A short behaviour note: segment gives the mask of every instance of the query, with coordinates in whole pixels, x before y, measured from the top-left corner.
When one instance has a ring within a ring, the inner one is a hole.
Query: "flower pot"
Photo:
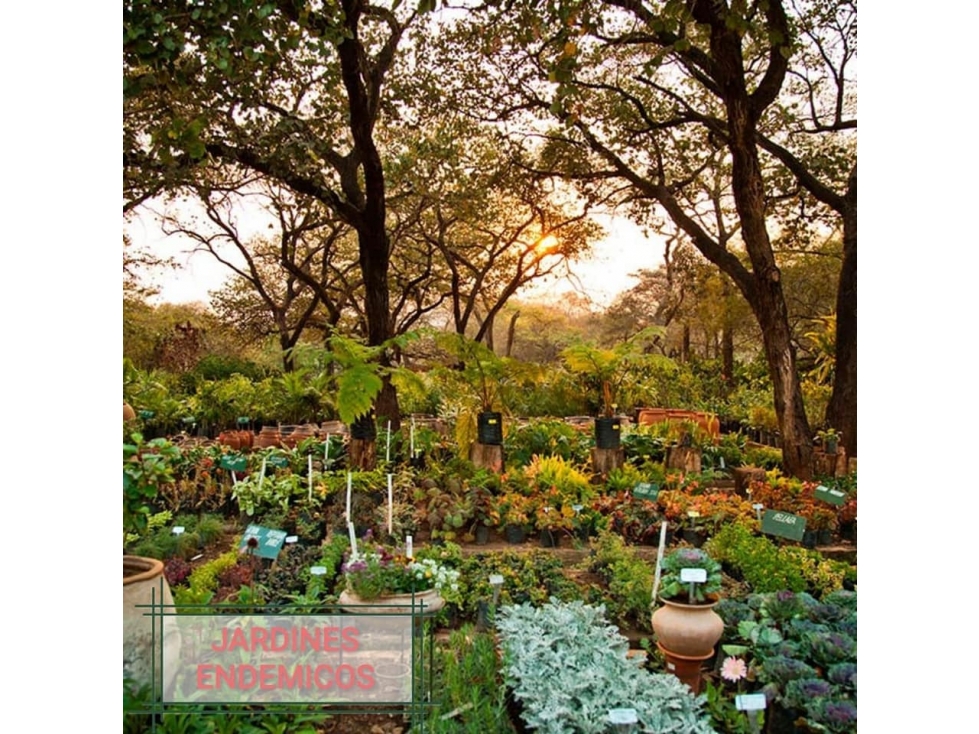
[[[617,449],[620,445],[620,418],[615,418],[601,417],[595,419],[595,434],[596,448],[603,449]]]
[[[684,528],[682,534],[683,540],[695,547],[699,548],[703,546],[707,538],[707,534],[705,530],[696,528]]]
[[[515,544],[525,543],[527,534],[526,528],[520,525],[512,524],[505,525],[504,532],[505,538],[508,543]]]
[[[663,605],[652,614],[652,625],[658,641],[665,649],[678,656],[706,659],[713,655],[714,647],[724,632],[724,622],[713,609],[719,599],[715,599],[705,604],[687,604],[669,600],[661,600]]]
[[[263,426],[254,443],[257,448],[266,448],[279,447],[281,440],[281,435],[277,426]]]
[[[502,415],[500,412],[488,411],[483,411],[477,415],[477,428],[478,442],[485,445],[502,445],[503,441],[502,422]]]
[[[817,533],[817,545],[822,546],[827,546],[832,544],[833,538],[833,531],[826,529],[828,530],[819,530]]]
[[[817,536],[816,532],[811,530],[804,530],[803,537],[801,543],[804,548],[812,549],[816,548]]]
[[[171,614],[160,616],[162,612],[172,613],[173,598],[164,574],[164,563],[156,559],[124,555],[123,583],[124,611],[123,677],[131,679],[138,685],[150,684],[155,678],[158,690],[165,690],[171,683],[176,672],[175,666],[167,671],[162,671],[162,651],[176,657],[180,653],[181,639],[175,617]],[[169,609],[157,609],[157,617],[147,616],[153,611],[140,605],[170,605]]]
[[[484,525],[477,525],[475,531],[475,542],[479,545],[486,545],[489,540],[489,528]]]
[[[689,656],[679,655],[668,650],[658,642],[657,647],[664,655],[666,659],[666,671],[673,674],[682,682],[689,686],[694,694],[699,694],[702,681],[702,675],[701,671],[703,663],[711,657],[713,653],[700,656]]]
[[[556,531],[545,529],[540,531],[540,546],[546,548],[559,547],[560,543],[560,536]]]
[[[134,410],[128,403],[124,402],[124,423],[135,420],[136,414]]]
[[[414,614],[422,616],[430,616],[441,610],[445,602],[436,589],[430,589],[414,593],[388,594],[369,600],[363,600],[356,594],[346,589],[339,595],[339,603],[344,610],[352,614],[412,614],[412,602],[414,598]]]

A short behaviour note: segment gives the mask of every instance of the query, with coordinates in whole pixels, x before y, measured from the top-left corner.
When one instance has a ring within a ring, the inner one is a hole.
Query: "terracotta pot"
[[[352,614],[375,614],[379,613],[396,614],[410,614],[412,610],[412,598],[414,597],[415,613],[427,616],[435,614],[444,606],[445,602],[436,590],[432,589],[416,593],[412,597],[412,593],[383,595],[368,601],[361,599],[358,595],[346,589],[339,595],[339,603],[344,610]]]
[[[172,606],[165,611],[172,612],[173,598],[168,584],[163,574],[164,566],[161,561],[150,558],[124,555],[123,593],[124,597],[124,622],[123,677],[132,679],[137,685],[150,684],[153,678],[152,661],[155,660],[155,679],[159,690],[164,690],[171,683],[177,667],[172,666],[166,673],[166,679],[162,679],[161,668],[162,663],[161,650],[167,655],[179,656],[181,639],[176,620],[173,615],[150,617],[151,610],[138,605],[160,604]],[[153,648],[155,638],[155,654]]]
[[[253,446],[254,438],[254,434],[248,430],[242,430],[238,432],[240,443],[240,447],[242,450],[246,449],[250,450]]]
[[[713,609],[719,599],[714,598],[709,604],[685,604],[670,600],[660,600],[664,604],[652,614],[652,625],[658,641],[665,649],[676,655],[693,658],[710,656],[723,633],[724,627],[723,620]]]
[[[279,447],[281,440],[281,435],[277,426],[264,426],[255,440],[255,446],[259,448],[264,448]]]
[[[712,656],[713,653],[701,656],[688,656],[678,655],[664,648],[661,644],[657,642],[657,647],[665,655],[667,672],[672,673],[691,688],[694,694],[699,694],[702,681],[701,667],[703,663]]]
[[[124,423],[136,419],[136,414],[133,408],[129,404],[124,402]]]

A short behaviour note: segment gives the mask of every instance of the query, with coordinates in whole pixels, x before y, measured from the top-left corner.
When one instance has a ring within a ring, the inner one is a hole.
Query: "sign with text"
[[[786,512],[771,510],[766,510],[762,519],[761,531],[767,534],[774,535],[801,542],[804,534],[806,522],[805,518]]]
[[[751,711],[764,710],[766,707],[766,697],[764,693],[758,694],[746,694],[736,695],[735,700],[737,710],[746,711]]]
[[[247,470],[247,457],[240,455],[233,455],[229,454],[221,457],[219,464],[220,468],[227,470],[239,472]]]
[[[658,485],[645,482],[638,482],[633,489],[633,496],[637,499],[652,501],[657,499],[660,489]]]
[[[817,499],[821,499],[834,505],[841,505],[845,503],[847,499],[847,493],[837,488],[830,488],[820,485],[816,487],[814,494]]]
[[[174,680],[162,697],[164,702],[205,704],[330,703],[403,703],[412,701],[412,615],[180,615],[173,616],[182,640],[179,647],[164,646],[163,668]]]
[[[282,469],[289,467],[289,460],[287,457],[279,455],[272,455],[267,458],[267,465]]]
[[[276,559],[287,536],[286,532],[282,530],[272,529],[257,525],[249,525],[244,534],[239,549],[241,553],[249,550],[248,539],[255,538],[258,545],[250,550],[253,554],[263,558]]]
[[[680,570],[680,580],[684,583],[705,583],[707,580],[707,574],[706,569],[700,568],[684,568]]]

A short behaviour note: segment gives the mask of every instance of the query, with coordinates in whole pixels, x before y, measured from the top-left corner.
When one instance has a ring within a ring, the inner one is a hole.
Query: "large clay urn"
[[[164,565],[161,561],[145,557],[124,555],[123,593],[124,599],[124,620],[123,677],[133,680],[137,685],[149,684],[154,678],[159,689],[165,690],[172,680],[176,670],[175,666],[166,671],[161,664],[161,652],[178,657],[181,644],[181,637],[173,613],[173,600],[169,586],[163,574]],[[157,617],[148,616],[152,610],[141,605],[167,605],[168,609],[157,609]],[[152,668],[154,659],[156,667],[155,675]]]
[[[710,656],[713,652],[714,647],[723,634],[724,626],[723,620],[713,609],[719,599],[715,598],[708,603],[698,604],[681,603],[673,600],[660,599],[663,605],[652,614],[652,624],[659,643],[666,650],[681,656],[693,658]]]
[[[136,414],[134,410],[128,403],[124,402],[124,418],[123,416],[124,423],[130,421],[135,420]]]

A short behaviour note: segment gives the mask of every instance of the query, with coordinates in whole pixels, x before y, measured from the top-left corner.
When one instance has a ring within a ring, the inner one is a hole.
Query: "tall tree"
[[[768,227],[775,195],[772,166],[763,146],[765,131],[780,131],[779,96],[792,93],[785,85],[799,34],[783,0],[754,4],[708,0],[567,0],[542,9],[535,3],[511,3],[507,12],[488,12],[484,27],[509,53],[487,61],[492,71],[482,72],[495,92],[482,106],[485,115],[507,116],[513,126],[529,110],[560,122],[548,132],[554,167],[581,181],[616,182],[638,220],[649,224],[656,215],[668,217],[711,263],[725,271],[750,305],[761,329],[782,437],[785,468],[795,476],[811,476],[812,438],[804,407],[780,272]],[[720,166],[725,178],[719,199],[704,194]],[[733,249],[739,241],[747,256],[744,262]],[[703,215],[712,208],[714,221]]]
[[[124,134],[125,208],[184,180],[188,170],[220,161],[258,172],[324,204],[357,233],[369,345],[381,345],[393,335],[388,279],[390,260],[385,172],[376,136],[377,127],[398,124],[384,89],[406,30],[417,19],[417,9],[402,5],[394,9],[364,0],[345,0],[323,4],[292,0],[262,3],[248,0],[189,5],[181,0],[127,0],[124,5]],[[388,381],[377,400],[378,412],[398,423],[399,414],[396,390]]]

